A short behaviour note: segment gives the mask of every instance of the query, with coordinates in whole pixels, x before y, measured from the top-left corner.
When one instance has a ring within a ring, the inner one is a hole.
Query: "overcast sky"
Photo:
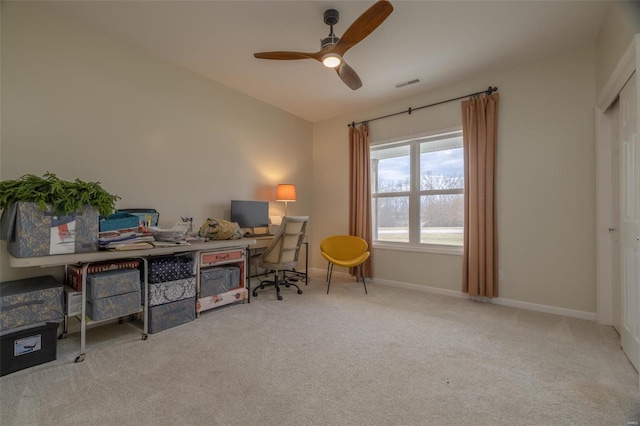
[[[421,170],[424,172],[430,171],[434,175],[463,175],[463,148],[457,149],[453,149],[423,153],[421,156]],[[405,156],[380,160],[378,167],[379,179],[383,181],[401,181],[409,179],[409,157]]]

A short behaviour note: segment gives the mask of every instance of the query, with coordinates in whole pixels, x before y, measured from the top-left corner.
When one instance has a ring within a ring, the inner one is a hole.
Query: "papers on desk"
[[[99,236],[99,248],[107,250],[133,250],[138,249],[153,248],[150,242],[154,241],[153,236],[144,233],[128,232],[121,233],[115,232]]]

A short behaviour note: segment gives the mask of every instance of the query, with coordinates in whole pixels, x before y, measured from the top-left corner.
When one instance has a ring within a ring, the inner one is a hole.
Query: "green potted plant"
[[[81,180],[67,181],[57,178],[55,174],[47,172],[42,178],[29,173],[15,180],[0,181],[0,207],[3,211],[0,221],[0,237],[8,242],[7,246],[10,253],[17,257],[32,257],[45,255],[84,252],[97,250],[99,215],[108,216],[115,211],[115,204],[119,197],[104,190],[99,182],[85,182]]]

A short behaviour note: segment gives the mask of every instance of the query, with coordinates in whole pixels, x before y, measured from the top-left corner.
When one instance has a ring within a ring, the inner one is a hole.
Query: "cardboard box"
[[[67,316],[81,315],[82,305],[82,292],[76,291],[72,288],[68,286],[65,286],[65,312]]]
[[[0,356],[2,360],[0,364],[0,374],[1,376],[33,366],[57,359],[57,330],[60,323],[48,323],[46,324],[4,335],[0,339]]]
[[[0,237],[7,241],[7,246],[9,253],[16,257],[36,257],[50,255],[90,252],[98,251],[98,229],[99,213],[94,207],[85,206],[81,211],[65,216],[61,216],[49,210],[41,211],[35,203],[20,202],[12,205],[2,213],[0,220]]]

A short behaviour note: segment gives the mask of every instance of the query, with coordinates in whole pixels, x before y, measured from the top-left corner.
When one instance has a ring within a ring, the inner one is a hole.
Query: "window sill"
[[[417,252],[439,254],[454,255],[463,256],[463,246],[428,245],[422,245],[418,246],[405,244],[398,244],[383,242],[373,243],[373,249],[388,250],[411,252]]]

